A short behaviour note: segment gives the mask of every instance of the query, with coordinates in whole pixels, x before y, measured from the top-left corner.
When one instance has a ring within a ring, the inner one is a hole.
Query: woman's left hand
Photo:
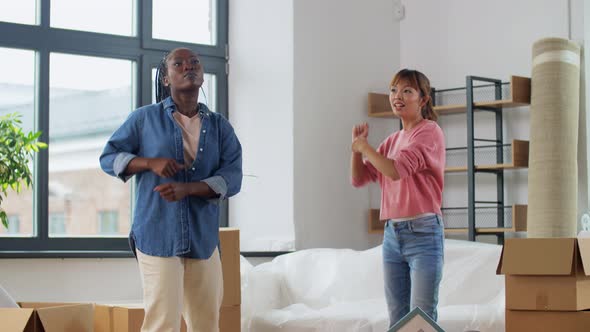
[[[188,195],[188,189],[187,185],[183,183],[174,182],[172,183],[167,183],[160,185],[156,186],[154,189],[155,192],[159,192],[162,198],[169,202],[178,201],[182,199]]]

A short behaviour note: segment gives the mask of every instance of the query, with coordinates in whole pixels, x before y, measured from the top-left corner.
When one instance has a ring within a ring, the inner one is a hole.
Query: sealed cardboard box
[[[590,330],[590,311],[536,311],[506,310],[506,332],[523,332],[527,331],[544,332],[586,332]]]
[[[219,232],[223,275],[224,283],[224,295],[222,303],[223,306],[241,305],[241,297],[240,266],[240,257],[239,230],[236,228],[220,228]]]
[[[590,309],[590,238],[535,238],[531,239],[506,239],[497,272],[506,276],[506,308],[514,310],[559,311],[576,311]]]
[[[144,316],[144,310],[141,304],[126,304],[110,305],[98,304],[95,306],[94,327],[94,332],[140,332]],[[236,306],[222,306],[220,313],[220,332],[240,332],[240,322],[241,324],[240,305]],[[182,320],[181,332],[187,332],[186,324]]]
[[[2,322],[2,331],[10,332],[14,331],[23,332],[93,332],[93,304],[87,304],[49,303],[19,303],[20,308],[0,308],[0,322]]]

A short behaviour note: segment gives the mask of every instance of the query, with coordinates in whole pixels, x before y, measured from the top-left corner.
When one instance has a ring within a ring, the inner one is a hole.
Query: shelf
[[[369,212],[369,218],[368,220],[369,224],[368,233],[371,234],[383,234],[384,230],[384,221],[380,220],[380,209],[370,209]]]
[[[473,103],[475,107],[500,107],[506,108],[530,105],[531,85],[530,78],[515,76],[511,76],[510,81],[510,99],[494,101],[482,101]],[[395,118],[389,100],[389,94],[373,93],[368,93],[368,117],[374,117]],[[467,108],[465,104],[455,104],[451,105],[434,106],[434,110],[440,115],[447,115],[452,114],[465,113]]]
[[[509,164],[476,165],[475,168],[478,171],[508,170],[511,169],[526,168],[528,167],[529,151],[529,142],[522,140],[512,140],[511,149],[511,163]],[[465,172],[468,170],[467,166],[462,166],[458,167],[446,167],[445,170],[446,173],[460,172]]]
[[[476,227],[476,234],[497,234],[509,232],[522,232],[527,230],[527,205],[514,205],[509,208],[504,210],[506,211],[510,210],[510,214],[511,220],[511,226],[503,228],[493,227]],[[368,233],[373,234],[383,234],[384,228],[384,221],[380,220],[379,216],[380,210],[378,209],[370,209],[368,224],[369,226]],[[468,233],[468,227],[449,227],[445,217],[445,211],[443,211],[443,221],[445,224],[445,234],[463,234]],[[497,210],[497,207],[485,207],[483,208],[475,208],[480,211],[485,209],[492,210]],[[466,215],[467,209],[461,209]]]

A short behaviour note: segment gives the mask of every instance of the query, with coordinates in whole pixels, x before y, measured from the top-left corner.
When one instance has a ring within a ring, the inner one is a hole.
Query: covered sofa
[[[383,288],[383,275],[381,245],[368,250],[358,251],[347,249],[315,249],[303,250],[280,256],[269,262],[254,266],[244,266],[242,273],[242,331],[260,332],[281,331],[289,332],[334,331],[382,332],[387,330],[388,320]],[[468,331],[497,332],[504,331],[504,278],[495,274],[502,247],[497,245],[446,239],[445,244],[445,262],[439,297],[439,324],[446,331]]]

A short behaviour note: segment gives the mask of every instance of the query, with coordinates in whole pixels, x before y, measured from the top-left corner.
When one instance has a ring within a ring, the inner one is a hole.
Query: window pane
[[[96,221],[97,212],[102,210],[117,211],[121,221],[118,236],[128,235],[130,224],[130,182],[126,184],[119,180],[104,173],[100,168],[99,157],[106,142],[114,130],[122,124],[134,107],[132,93],[132,81],[134,66],[133,61],[52,53],[50,57],[50,128],[49,151],[49,213],[64,213],[65,233],[60,236],[100,236]]]
[[[134,21],[134,0],[103,0],[99,1],[91,0],[51,0],[50,21],[52,27],[102,33],[131,36],[135,35]]]
[[[199,102],[206,104],[211,111],[216,112],[216,107],[215,103],[216,99],[216,75],[212,74],[204,73],[204,83],[200,92],[199,97]],[[156,103],[155,92],[155,88],[156,68],[152,68],[152,103]]]
[[[34,96],[35,54],[33,51],[4,48],[0,48],[0,90],[0,116],[12,113],[17,113],[22,115],[22,125],[23,131],[28,132],[33,130],[34,124]],[[7,196],[2,203],[2,209],[4,209],[8,216],[15,216],[18,220],[19,227],[17,232],[12,232],[10,236],[30,236],[35,234],[33,219],[33,197],[32,188],[22,190],[18,195],[16,192],[9,190]],[[0,236],[6,236],[7,230],[4,226],[0,224]],[[0,164],[7,160],[7,156],[3,156],[0,151]],[[33,171],[33,163],[29,163],[29,168]]]
[[[12,0],[0,0],[0,21],[24,24],[28,24],[32,25],[36,24],[36,0],[20,0],[16,1]]]
[[[216,0],[153,0],[153,38],[209,45],[216,45],[217,41],[217,34],[215,30],[216,24]]]

